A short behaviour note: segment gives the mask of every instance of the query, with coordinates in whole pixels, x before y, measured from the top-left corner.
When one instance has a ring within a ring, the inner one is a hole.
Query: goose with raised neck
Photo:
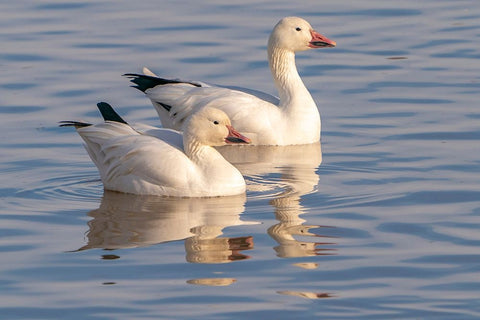
[[[314,143],[320,140],[321,123],[320,114],[314,100],[301,79],[295,64],[295,52],[303,51],[315,48],[334,47],[336,43],[315,31],[307,21],[298,17],[287,17],[280,20],[274,28],[269,38],[267,50],[269,65],[280,98],[252,89],[218,86],[196,81],[185,81],[160,78],[147,68],[142,69],[144,74],[126,74],[135,85],[134,87],[144,92],[154,105],[164,127],[182,130],[186,119],[194,111],[205,106],[211,106],[223,110],[230,118],[235,127],[250,138],[253,145],[286,145]]]

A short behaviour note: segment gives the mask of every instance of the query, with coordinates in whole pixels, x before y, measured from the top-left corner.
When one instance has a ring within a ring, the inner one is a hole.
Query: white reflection
[[[190,284],[196,285],[215,286],[228,286],[238,281],[234,278],[199,278],[197,279],[193,279],[185,281]]]
[[[331,294],[323,292],[319,293],[315,292],[308,292],[294,291],[287,290],[283,291],[277,291],[278,294],[294,296],[307,299],[314,299],[331,298],[335,296]]]
[[[244,210],[245,196],[209,198],[171,198],[131,195],[105,191],[100,207],[87,214],[94,219],[88,222],[89,228],[87,234],[88,244],[78,250],[96,248],[113,249],[139,247],[171,241],[184,240],[187,261],[197,263],[219,263],[228,262],[249,258],[241,252],[253,248],[253,237],[245,236],[235,238],[221,237],[224,227],[255,223],[240,220],[240,215]],[[321,144],[291,146],[249,146],[223,147],[218,150],[245,175],[248,189],[271,199],[269,203],[274,207],[278,223],[268,228],[268,234],[279,244],[273,248],[279,257],[299,257],[332,254],[331,242],[317,241],[325,236],[310,231],[326,228],[318,225],[308,225],[302,215],[306,209],[301,205],[302,196],[316,191],[320,179],[317,170],[322,161]],[[269,190],[276,190],[273,196]]]
[[[275,209],[276,219],[280,222],[270,227],[267,232],[279,245],[274,248],[279,257],[298,257],[331,254],[332,250],[327,246],[333,243],[327,242],[319,242],[311,239],[319,239],[321,235],[310,233],[310,229],[323,228],[317,225],[304,225],[305,221],[301,216],[305,211],[301,203],[302,196],[316,191],[319,180],[317,170],[322,161],[321,143],[304,145],[280,146],[248,146],[222,147],[218,149],[226,159],[237,167],[247,179],[247,190],[265,192],[271,189],[279,188],[283,190],[280,194],[276,194],[270,203]],[[279,178],[275,182],[266,175],[279,174]],[[299,240],[294,237],[306,238],[310,241]]]
[[[316,172],[322,161],[321,143],[302,145],[278,146],[226,146],[217,148],[224,157],[238,168],[247,178],[248,190],[255,191],[261,191],[262,187],[255,185],[254,179],[248,179],[248,177],[254,178],[257,176],[263,176],[269,174],[281,174],[282,187],[299,195],[307,194],[315,190],[319,180],[319,176]],[[268,181],[263,181],[259,184],[268,185]]]
[[[220,238],[224,227],[255,223],[240,220],[240,214],[244,211],[245,195],[230,197],[202,198],[173,198],[149,196],[142,196],[105,191],[99,208],[88,213],[93,219],[88,222],[89,230],[86,235],[89,242],[78,250],[83,250],[95,248],[110,249],[130,248],[146,246],[165,242],[185,239],[185,246],[188,261],[203,263],[215,263],[228,262],[248,258],[240,252],[253,248],[252,237]]]

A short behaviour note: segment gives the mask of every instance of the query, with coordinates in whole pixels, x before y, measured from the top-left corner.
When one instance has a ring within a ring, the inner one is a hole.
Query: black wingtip
[[[110,121],[128,124],[112,107],[111,105],[105,102],[100,102],[96,104],[105,121]]]
[[[105,121],[110,121],[128,124],[127,122],[120,117],[108,103],[104,102],[98,102],[97,106],[103,117]],[[60,121],[59,127],[68,127],[72,126],[76,128],[77,129],[79,128],[91,126],[92,124],[84,122],[74,121]]]
[[[130,79],[131,82],[135,84],[135,86],[131,86],[145,93],[146,90],[153,88],[159,85],[174,84],[179,84],[183,83],[191,85],[197,87],[201,87],[201,85],[197,83],[191,82],[180,81],[180,80],[167,79],[146,75],[140,74],[128,73],[123,75],[124,76]]]
[[[138,74],[128,73],[123,75],[124,76],[130,79],[131,82],[135,84],[133,87],[145,93],[145,91],[158,85],[162,84],[155,77],[144,75]]]
[[[60,123],[59,127],[68,127],[72,126],[76,128],[77,129],[79,128],[91,126],[93,124],[83,122],[73,121],[62,121],[58,122]]]

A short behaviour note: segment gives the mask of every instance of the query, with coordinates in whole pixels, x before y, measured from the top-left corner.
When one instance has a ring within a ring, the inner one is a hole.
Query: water
[[[480,7],[476,0],[442,1],[346,1],[301,3],[289,1],[216,1],[198,2],[118,1],[75,2],[19,0],[1,3],[0,102],[1,204],[0,211],[0,318],[5,319],[404,319],[478,319],[480,315],[480,162],[480,113],[478,109],[480,62]],[[126,72],[139,72],[144,65],[163,75],[248,87],[275,94],[265,59],[265,40],[278,19],[291,14],[306,17],[318,31],[337,41],[337,48],[305,52],[296,57],[299,70],[322,113],[322,145],[222,150],[245,173],[249,189],[246,196],[214,199],[175,200],[104,193],[97,173],[74,130],[56,127],[59,120],[99,121],[95,105],[100,100],[110,102],[129,121],[157,125],[157,116],[145,97],[120,76]]]

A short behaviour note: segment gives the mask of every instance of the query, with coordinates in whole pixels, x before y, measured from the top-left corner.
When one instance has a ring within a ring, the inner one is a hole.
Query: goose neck
[[[296,100],[305,98],[306,97],[311,97],[308,91],[298,73],[295,62],[295,54],[293,51],[275,47],[273,47],[268,49],[269,64],[275,84],[279,93],[280,103],[280,107],[293,104]]]
[[[188,135],[184,135],[184,137],[183,141],[185,154],[194,162],[196,162],[201,158],[205,152],[209,147],[204,145],[200,143],[195,139],[190,138]]]

